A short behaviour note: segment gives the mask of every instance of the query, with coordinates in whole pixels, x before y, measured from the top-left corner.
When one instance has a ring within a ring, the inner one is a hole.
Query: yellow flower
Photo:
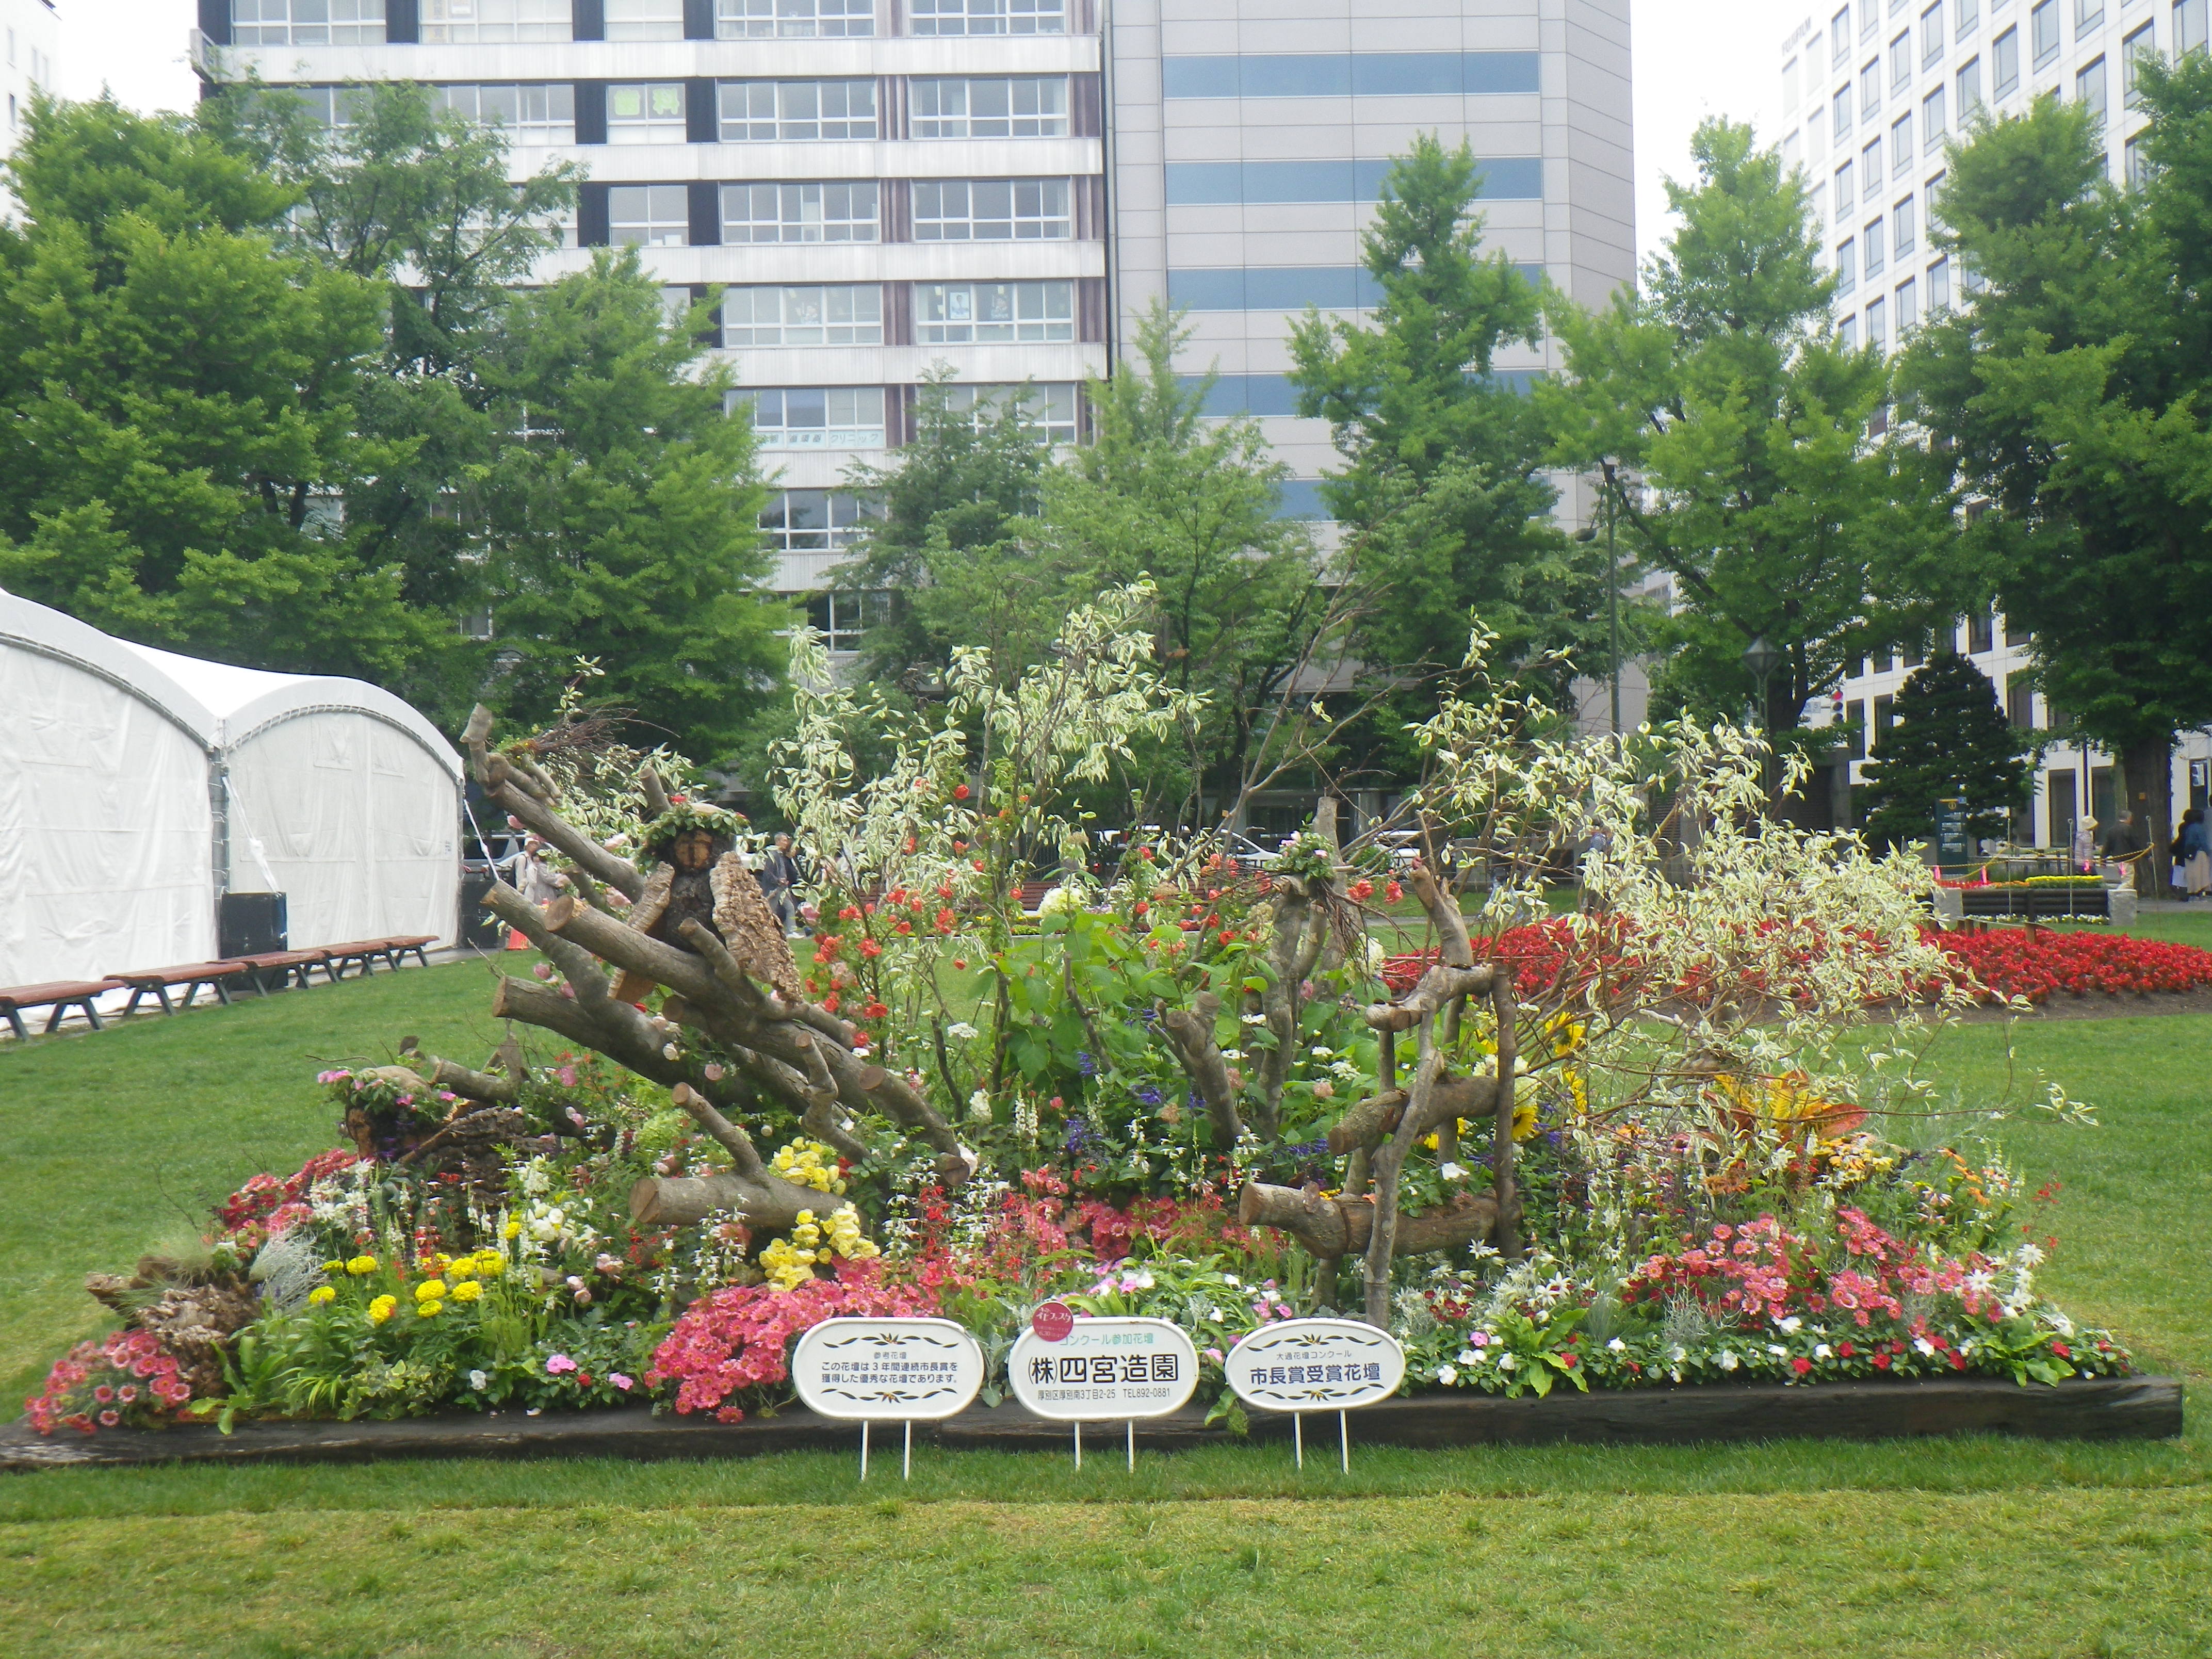
[[[392,1316],[397,1307],[397,1298],[390,1295],[384,1295],[377,1297],[370,1304],[369,1316],[373,1322],[381,1324]]]
[[[307,1300],[310,1305],[324,1305],[334,1300],[337,1293],[333,1286],[324,1285],[316,1287],[311,1291]]]
[[[455,1285],[452,1293],[454,1300],[462,1303],[474,1302],[482,1296],[483,1285],[476,1280],[469,1279]]]
[[[352,1276],[364,1276],[376,1271],[378,1265],[376,1258],[373,1255],[365,1254],[356,1256],[345,1263],[345,1271]]]
[[[322,1271],[326,1273],[336,1273],[344,1270],[345,1264],[341,1261],[331,1261],[323,1264]]]
[[[1535,1132],[1538,1115],[1536,1106],[1532,1103],[1516,1103],[1513,1117],[1512,1132],[1515,1141],[1523,1141],[1532,1137]]]
[[[470,1256],[456,1260],[452,1260],[447,1262],[444,1270],[447,1277],[455,1280],[464,1280],[472,1277],[476,1271],[475,1260]]]
[[[519,1219],[510,1218],[505,1224],[502,1230],[502,1237],[510,1240],[519,1237],[522,1229],[522,1224]]]
[[[441,1297],[446,1294],[447,1287],[441,1280],[434,1279],[424,1281],[416,1286],[414,1294],[418,1301],[434,1300]]]
[[[474,1260],[474,1270],[478,1276],[487,1278],[500,1277],[504,1272],[507,1265],[503,1257],[495,1251],[485,1250],[479,1253]]]
[[[445,1304],[441,1300],[434,1298],[417,1303],[416,1309],[418,1317],[428,1318],[434,1316],[441,1312]]]

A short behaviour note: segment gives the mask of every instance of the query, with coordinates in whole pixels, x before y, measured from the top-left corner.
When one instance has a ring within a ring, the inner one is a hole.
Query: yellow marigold
[[[471,1256],[447,1261],[444,1270],[445,1276],[453,1280],[465,1280],[473,1276],[476,1271],[475,1261]]]
[[[505,1224],[502,1230],[502,1237],[511,1240],[520,1236],[523,1226],[519,1219],[510,1218]]]
[[[416,1304],[416,1312],[419,1317],[427,1319],[436,1316],[441,1312],[445,1304],[441,1299],[434,1298],[420,1302]]]
[[[422,1282],[416,1286],[414,1294],[417,1301],[433,1300],[442,1297],[447,1293],[447,1287],[441,1280],[432,1279]]]
[[[504,1257],[495,1251],[481,1251],[474,1259],[474,1271],[479,1277],[494,1278],[501,1276],[504,1272],[507,1265]]]
[[[473,1279],[457,1283],[453,1288],[452,1296],[456,1302],[465,1303],[473,1302],[482,1296],[483,1285]]]
[[[310,1305],[324,1305],[334,1300],[337,1293],[333,1286],[324,1285],[316,1287],[311,1291],[307,1299]]]
[[[390,1295],[385,1295],[376,1297],[370,1305],[369,1316],[373,1322],[381,1324],[392,1316],[397,1307],[397,1298]]]
[[[323,1264],[322,1271],[327,1273],[336,1273],[344,1270],[345,1265],[343,1261],[334,1260]]]
[[[352,1258],[345,1263],[345,1271],[352,1276],[364,1276],[376,1271],[378,1265],[376,1258],[371,1255],[363,1254]]]

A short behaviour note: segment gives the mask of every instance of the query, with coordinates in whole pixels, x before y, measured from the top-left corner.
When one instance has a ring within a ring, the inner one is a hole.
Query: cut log
[[[1326,1259],[1365,1251],[1372,1234],[1375,1205],[1372,1197],[1326,1199],[1315,1186],[1296,1188],[1248,1182],[1239,1199],[1240,1224],[1267,1226],[1288,1234],[1316,1258]],[[1393,1245],[1394,1255],[1409,1255],[1455,1248],[1490,1237],[1497,1222],[1497,1206],[1489,1196],[1461,1193],[1443,1206],[1415,1215],[1400,1215]]]
[[[1382,1138],[1396,1131],[1408,1097],[1404,1090],[1393,1090],[1358,1101],[1328,1133],[1330,1152],[1340,1156],[1360,1148],[1372,1149]],[[1480,1075],[1470,1078],[1448,1077],[1439,1079],[1431,1092],[1430,1107],[1414,1133],[1416,1140],[1460,1118],[1473,1120],[1489,1115],[1495,1107],[1496,1079]]]

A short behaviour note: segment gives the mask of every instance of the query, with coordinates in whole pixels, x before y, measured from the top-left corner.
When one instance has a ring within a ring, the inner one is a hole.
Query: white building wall
[[[2089,100],[2105,112],[2108,166],[2115,179],[2130,176],[2145,118],[2126,99],[2128,58],[2150,49],[2168,55],[2206,45],[2206,0],[1837,0],[1797,18],[1780,46],[1784,156],[1805,169],[1824,219],[1829,268],[1851,273],[1832,310],[1847,337],[1895,349],[1919,319],[1962,301],[1961,283],[1928,238],[1929,216],[1944,175],[1943,141],[1963,131],[1972,112],[2017,116],[2040,95]],[[2064,845],[2075,813],[2092,813],[2109,828],[2122,792],[2117,757],[2063,738],[2051,741],[2040,764],[2027,837],[2033,845]],[[1958,647],[1990,641],[1971,653],[2020,724],[2048,732],[2051,712],[2044,696],[2027,691],[2028,641],[1996,618],[1987,630],[1960,624]],[[1893,697],[1915,665],[1893,655],[1865,660],[1814,718],[1858,717],[1872,738],[1881,701]],[[2174,754],[2174,809],[2206,805],[2212,732],[2185,733]],[[1869,246],[1879,242],[1879,270],[1869,270]]]
[[[33,96],[40,90],[58,94],[58,54],[60,29],[54,0],[0,0],[0,158],[11,153],[24,136]],[[0,190],[0,217],[6,217],[13,211],[13,200],[4,190]]]

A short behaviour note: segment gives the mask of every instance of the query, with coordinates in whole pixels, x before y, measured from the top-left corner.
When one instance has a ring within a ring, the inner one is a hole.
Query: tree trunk
[[[1324,1263],[1347,1254],[1364,1253],[1371,1243],[1376,1205],[1373,1197],[1328,1199],[1311,1185],[1299,1189],[1248,1182],[1240,1194],[1239,1224],[1267,1226],[1288,1234]],[[1437,1209],[1397,1218],[1390,1251],[1395,1257],[1456,1247],[1492,1236],[1498,1211],[1491,1197],[1462,1192]]]
[[[2168,731],[2152,740],[2132,744],[2122,753],[2121,761],[2128,806],[2139,830],[2148,837],[2148,853],[2136,863],[2134,873],[2136,891],[2145,898],[2164,897],[2167,889],[2170,845],[2173,837],[2172,800],[2172,754],[2174,734]]]

